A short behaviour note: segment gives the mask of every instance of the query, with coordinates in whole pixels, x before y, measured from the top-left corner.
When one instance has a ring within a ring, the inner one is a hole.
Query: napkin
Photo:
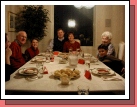
[[[92,78],[91,79],[91,75],[90,71],[86,70],[85,73],[85,75],[84,75],[87,79],[91,80]]]
[[[54,51],[53,53],[54,55],[58,55],[60,53],[58,51]]]
[[[103,81],[122,81],[122,79],[116,77],[106,78],[102,77]]]
[[[85,60],[81,59],[79,59],[78,62],[80,64],[85,64]]]
[[[43,68],[43,72],[44,74],[48,74],[48,71],[45,65]]]

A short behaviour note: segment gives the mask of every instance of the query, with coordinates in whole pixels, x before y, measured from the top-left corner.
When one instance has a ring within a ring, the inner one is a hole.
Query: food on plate
[[[99,68],[97,69],[99,74],[109,74],[110,73],[108,69],[104,68]]]
[[[80,76],[80,71],[76,69],[76,70],[73,71],[73,70],[66,68],[68,69],[63,69],[54,71],[54,76],[59,78],[62,77],[76,78]]]
[[[31,73],[35,73],[35,69],[33,68],[28,69],[24,70],[24,73],[31,74]]]

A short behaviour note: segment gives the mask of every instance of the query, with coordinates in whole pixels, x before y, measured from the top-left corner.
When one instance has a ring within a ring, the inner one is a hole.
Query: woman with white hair
[[[115,56],[115,48],[111,42],[112,38],[112,33],[108,31],[104,31],[106,32],[103,32],[101,36],[102,42],[102,44],[106,45],[108,48],[108,50],[107,55],[111,55]]]

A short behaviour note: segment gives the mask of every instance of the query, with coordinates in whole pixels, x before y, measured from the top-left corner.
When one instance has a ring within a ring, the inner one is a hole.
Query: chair
[[[81,43],[79,39],[75,39],[75,41],[77,41],[80,45]]]
[[[118,48],[118,52],[117,57],[118,59],[123,60],[125,53],[125,44],[122,40],[119,44]]]

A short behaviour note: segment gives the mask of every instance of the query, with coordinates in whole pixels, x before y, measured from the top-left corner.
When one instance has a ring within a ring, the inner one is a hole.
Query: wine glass
[[[80,48],[77,48],[76,51],[76,52],[79,57],[80,53]]]

